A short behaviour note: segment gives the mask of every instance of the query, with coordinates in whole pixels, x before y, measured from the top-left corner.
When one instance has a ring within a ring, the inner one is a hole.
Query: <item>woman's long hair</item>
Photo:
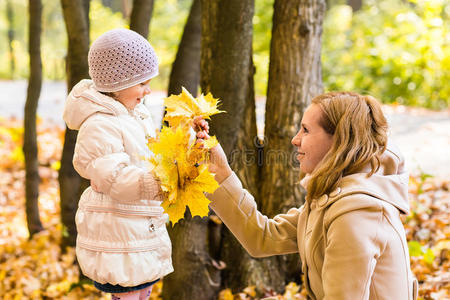
[[[319,105],[322,111],[322,116],[320,122],[325,131],[333,136],[333,142],[329,151],[311,174],[307,184],[307,199],[314,199],[331,192],[339,186],[342,177],[362,171],[364,167],[370,164],[372,170],[367,174],[368,178],[380,168],[380,156],[386,150],[388,125],[382,111],[380,103],[374,98],[370,96],[365,96],[350,92],[330,92],[317,96],[312,100],[312,104]]]

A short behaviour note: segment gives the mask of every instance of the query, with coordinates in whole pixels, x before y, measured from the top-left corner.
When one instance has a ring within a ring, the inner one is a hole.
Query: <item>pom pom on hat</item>
[[[114,92],[125,89],[146,81],[158,75],[158,59],[153,48],[148,41],[136,32],[126,29],[114,29],[105,33],[95,40],[90,48],[88,56],[89,73],[97,90],[104,92]]]

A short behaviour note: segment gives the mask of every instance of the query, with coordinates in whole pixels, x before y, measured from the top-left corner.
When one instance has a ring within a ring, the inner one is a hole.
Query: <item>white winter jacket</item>
[[[76,216],[76,223],[78,232],[76,248],[77,259],[84,274],[99,283],[119,284],[123,286],[133,286],[156,280],[173,271],[171,259],[171,243],[165,225],[167,216],[160,205],[159,185],[148,170],[146,159],[152,155],[146,144],[147,138],[155,135],[155,129],[148,111],[143,104],[138,104],[133,111],[129,111],[119,102],[98,92],[94,87],[91,80],[82,80],[73,88],[66,101],[64,112],[64,120],[70,129],[79,130],[73,161],[74,167],[82,177],[89,179],[95,191],[90,186],[82,194]]]

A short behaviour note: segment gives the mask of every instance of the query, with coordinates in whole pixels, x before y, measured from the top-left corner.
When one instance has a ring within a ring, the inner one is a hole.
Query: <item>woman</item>
[[[410,270],[408,248],[403,227],[399,215],[408,213],[408,177],[404,170],[403,160],[397,152],[387,145],[387,124],[379,103],[373,97],[347,92],[332,92],[315,97],[303,116],[300,130],[291,142],[297,149],[302,179],[301,183],[307,192],[305,205],[269,219],[258,211],[252,195],[242,188],[241,183],[228,164],[222,149],[219,145],[211,151],[211,169],[220,185],[214,194],[210,195],[211,207],[252,256],[259,257],[299,252],[308,296],[313,299],[417,299],[417,283]],[[198,139],[208,138],[206,130],[197,134]]]

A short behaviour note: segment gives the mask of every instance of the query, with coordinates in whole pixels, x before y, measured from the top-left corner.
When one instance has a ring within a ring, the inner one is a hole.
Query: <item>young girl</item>
[[[147,299],[150,294],[152,285],[165,275],[173,271],[171,259],[171,244],[165,225],[166,217],[161,206],[160,184],[147,169],[146,160],[152,154],[147,147],[147,138],[155,136],[155,129],[148,111],[142,103],[143,98],[151,92],[148,85],[152,78],[158,75],[158,60],[152,47],[148,41],[135,32],[125,29],[116,29],[105,33],[92,44],[89,53],[89,74],[93,80],[82,80],[73,88],[67,99],[64,111],[64,119],[70,129],[79,130],[73,161],[74,167],[81,176],[90,180],[92,186],[85,190],[81,197],[76,217],[76,223],[78,232],[76,250],[77,259],[84,274],[93,280],[96,287],[101,291],[112,293],[112,299]]]

